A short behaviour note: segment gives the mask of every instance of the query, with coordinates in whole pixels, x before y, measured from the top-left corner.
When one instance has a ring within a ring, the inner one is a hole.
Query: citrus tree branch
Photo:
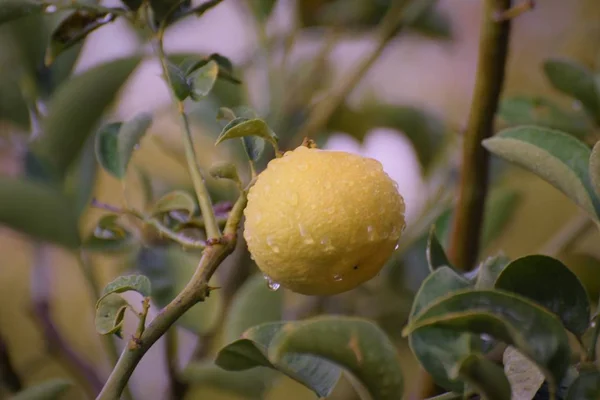
[[[483,220],[484,204],[488,188],[489,154],[482,146],[482,140],[492,135],[494,119],[504,80],[509,38],[510,20],[497,21],[496,15],[510,8],[511,0],[484,0],[479,47],[479,54],[476,80],[469,118],[464,138],[461,177],[456,212],[450,238],[449,256],[456,267],[465,270],[470,270],[475,264],[479,255],[480,237]]]

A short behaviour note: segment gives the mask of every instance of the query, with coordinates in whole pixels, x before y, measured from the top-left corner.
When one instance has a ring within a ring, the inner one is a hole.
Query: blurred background
[[[379,277],[350,293],[327,298],[309,298],[280,290],[271,294],[284,302],[282,318],[290,319],[325,313],[360,315],[377,321],[398,345],[409,392],[419,369],[400,333],[410,310],[412,297],[427,273],[423,238],[432,222],[448,223],[458,175],[460,138],[467,119],[475,77],[481,0],[441,0],[421,20],[392,39],[315,137],[320,147],[357,153],[381,160],[387,173],[397,182],[407,204],[408,236]],[[241,86],[219,81],[209,99],[188,105],[200,164],[207,169],[216,160],[231,160],[247,179],[243,150],[228,142],[215,148],[214,141],[221,128],[215,118],[218,107],[250,106],[263,116],[280,138],[283,151],[301,144],[301,128],[312,110],[332,95],[377,47],[377,27],[389,5],[389,0],[278,0],[269,14],[259,7],[259,1],[227,0],[200,19],[188,18],[172,26],[164,39],[167,54],[223,54],[234,63],[234,75],[242,80]],[[94,299],[87,289],[76,258],[65,250],[45,245],[41,251],[30,238],[0,226],[0,339],[26,386],[53,377],[79,378],[50,347],[33,309],[38,290],[50,298],[50,314],[67,343],[105,379],[111,367],[94,328]],[[542,74],[542,64],[548,57],[567,57],[600,71],[600,3],[596,0],[538,0],[535,9],[515,19],[503,99],[539,96],[551,101],[575,116],[582,108],[553,89]],[[154,122],[135,154],[127,179],[128,202],[140,210],[169,190],[192,189],[183,160],[179,126],[157,61],[148,57],[132,75],[104,120],[126,120],[145,110],[154,114]],[[561,193],[532,175],[494,160],[492,193],[488,202],[490,226],[481,259],[502,250],[510,259],[538,252],[579,213]],[[33,92],[43,113],[44,99],[60,81],[35,89],[39,66],[51,31],[65,15],[59,14],[29,17],[0,27],[0,175],[20,176],[32,125],[27,106]],[[145,231],[132,227],[136,240],[111,251],[90,249],[83,255],[102,285],[120,274],[140,270],[162,285],[167,297],[185,284],[199,256],[168,245]],[[193,308],[177,328],[179,363],[182,368],[195,355],[209,362],[227,337],[222,318],[242,286],[256,271],[241,242],[215,278],[225,289],[206,303]],[[118,20],[90,34],[83,44],[60,57],[70,57],[74,75],[105,62],[139,52],[152,53],[145,37],[125,20]],[[282,375],[254,393],[230,375],[223,379],[192,371],[187,378],[191,386],[185,399],[237,399],[254,398],[300,400],[316,398],[312,392]],[[152,348],[133,375],[130,386],[137,399],[170,399],[165,339]],[[582,278],[594,301],[600,292],[600,240],[595,230],[559,257]],[[104,203],[125,206],[120,182],[98,169],[93,172],[93,196]],[[208,179],[215,202],[235,200],[235,186]],[[90,235],[104,211],[87,207],[80,222],[83,235]],[[343,379],[331,399],[358,399],[350,381]],[[86,395],[76,387],[64,398],[81,399]],[[45,276],[33,267],[41,258],[46,265]],[[107,6],[122,6],[118,0],[101,2]],[[134,321],[127,318],[126,332],[131,332]],[[93,160],[93,150],[81,156]],[[273,154],[263,156],[262,168]],[[507,116],[498,126],[512,122]]]

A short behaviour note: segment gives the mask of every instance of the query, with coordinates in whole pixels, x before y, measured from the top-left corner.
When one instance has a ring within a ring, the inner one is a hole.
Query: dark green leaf
[[[82,147],[107,108],[112,103],[121,87],[126,81],[140,61],[140,57],[134,57],[113,61],[90,69],[64,83],[57,91],[50,102],[48,115],[44,123],[44,134],[34,145],[34,149],[38,154],[51,162],[60,176],[64,176],[70,166],[80,153]]]
[[[1,24],[37,13],[44,11],[44,6],[41,1],[29,0],[0,0],[0,24]]]
[[[139,144],[140,141],[147,131],[152,123],[152,115],[148,113],[140,113],[132,119],[122,124],[118,136],[118,145],[117,149],[121,167],[121,170],[124,174],[128,166],[133,152]]]
[[[467,290],[444,297],[430,306],[419,314],[417,319],[413,319],[403,333],[412,335],[422,329],[438,328],[442,331],[470,332],[476,334],[486,334],[513,346],[537,364],[553,387],[557,388],[567,370],[570,360],[570,349],[568,336],[559,319],[541,307],[521,296],[507,292],[486,290]],[[455,341],[450,341],[448,346],[453,346]],[[428,344],[440,346],[440,342]]]
[[[492,138],[483,141],[484,147],[493,153],[507,160],[523,167],[539,176],[555,186],[596,219],[600,212],[600,202],[596,196],[591,184],[588,168],[591,151],[584,143],[565,133],[545,128],[530,126],[505,129]]]
[[[157,23],[160,22],[167,17],[169,21],[172,21],[182,14],[187,12],[191,6],[191,0],[150,0],[150,4],[154,15],[154,18]]]
[[[128,276],[122,276],[118,277],[104,287],[99,302],[103,297],[113,293],[121,293],[129,291],[135,291],[145,297],[151,296],[151,285],[150,281],[146,276],[140,275],[130,275]]]
[[[259,160],[264,151],[265,147],[265,140],[259,137],[253,136],[243,136],[242,139],[246,153],[251,161],[256,162]]]
[[[496,280],[494,287],[515,293],[528,298],[547,308],[558,316],[562,321],[565,327],[579,337],[584,333],[588,326],[590,315],[590,304],[585,289],[575,274],[559,260],[543,255],[531,255],[515,260],[505,267]]]
[[[282,320],[283,292],[270,290],[262,274],[256,274],[247,280],[234,296],[228,313],[225,318],[223,330],[225,342],[232,342],[240,338],[245,331],[254,326],[264,323]],[[255,311],[260,309],[260,313]]]
[[[504,371],[510,383],[512,389],[513,399],[532,400],[544,382],[545,378],[543,372],[531,361],[512,346],[507,346],[503,354]]]
[[[577,112],[567,112],[551,101],[540,97],[533,97],[517,96],[504,99],[500,102],[498,114],[502,121],[510,127],[522,125],[536,125],[569,133],[579,138],[584,138],[592,129],[585,115]]]
[[[595,400],[600,398],[600,371],[593,369],[587,369],[580,372],[580,375],[577,377],[568,390],[566,400]]]
[[[26,179],[50,185],[59,185],[60,181],[56,177],[52,168],[45,160],[41,159],[34,153],[28,150],[27,150],[24,157],[24,169]]]
[[[435,226],[432,226],[429,234],[426,253],[430,271],[432,272],[439,268],[443,266],[452,267],[452,265],[447,257],[444,249],[438,240],[436,234],[436,230]]]
[[[195,200],[185,191],[177,190],[177,191],[170,192],[162,196],[154,205],[152,211],[152,215],[156,215],[173,212],[174,211],[185,212],[188,220],[192,216],[196,208]]]
[[[76,215],[79,219],[86,209],[91,199],[95,187],[97,172],[98,171],[95,154],[95,141],[93,137],[90,137],[84,146],[78,160],[70,170],[65,180],[65,190],[73,200]]]
[[[218,64],[212,60],[207,63],[193,72],[189,78],[192,82],[192,93],[195,100],[197,100],[208,95],[212,89],[217,79],[219,68]]]
[[[589,172],[593,187],[597,196],[600,197],[600,140],[594,146],[591,153],[589,163]]]
[[[277,144],[277,136],[262,119],[255,119],[237,118],[232,121],[223,129],[216,142],[217,145],[225,140],[236,138],[240,138],[246,136],[258,136],[274,144]]]
[[[463,290],[470,287],[470,283],[456,272],[447,266],[441,266],[433,271],[424,281],[414,299],[410,315],[410,320],[415,319],[421,311],[433,303],[438,299],[447,295],[450,293]]]
[[[474,353],[467,356],[460,361],[455,367],[451,376],[454,379],[462,379],[475,389],[481,396],[487,400],[511,400],[511,386],[501,366],[479,354]]]
[[[77,220],[75,213],[67,198],[56,190],[46,185],[21,179],[0,178],[0,223],[20,232],[30,235],[34,238],[72,248],[78,247],[80,242]]]
[[[190,81],[180,67],[175,64],[171,62],[167,62],[167,72],[169,76],[171,87],[175,95],[181,102],[191,95],[192,91],[192,85]]]
[[[290,354],[279,353],[275,361],[270,361],[268,357],[271,344],[279,332],[286,331],[296,323],[287,324],[280,322],[260,324],[244,332],[243,339],[236,340],[220,350],[214,363],[227,370],[234,371],[244,370],[260,366],[271,368],[279,371],[307,386],[321,397],[326,397],[331,393],[340,376],[340,370],[332,364],[312,355]]]
[[[120,164],[118,154],[118,148],[119,134],[122,124],[121,122],[115,122],[102,126],[96,135],[95,146],[95,151],[96,159],[103,169],[115,177],[122,178]]]
[[[264,23],[268,19],[272,12],[274,7],[278,0],[255,0],[247,3],[250,7],[255,17],[258,21],[258,23]]]
[[[400,399],[403,394],[403,377],[396,348],[384,332],[372,322],[359,318],[335,316],[324,316],[285,326],[273,340],[269,349],[269,359],[277,361],[284,360],[286,356],[302,354],[309,354],[334,363],[350,371],[365,387],[374,399]]]
[[[143,2],[143,0],[121,0],[130,10],[134,11],[138,10],[141,6]]]
[[[600,120],[600,92],[593,73],[583,66],[573,61],[560,59],[550,59],[544,63],[543,68],[547,78],[556,89],[580,101],[584,107],[596,120]]]
[[[491,243],[501,235],[503,231],[510,221],[522,197],[519,192],[511,188],[498,188],[491,191],[486,203],[485,208],[483,230],[481,240],[481,245],[483,249],[487,248]]]
[[[475,284],[475,289],[492,289],[498,276],[511,261],[502,252],[494,256],[489,257],[481,263],[477,270],[477,276]]]
[[[97,332],[102,335],[107,335],[114,334],[119,337],[122,337],[122,331],[124,320],[125,312],[128,306],[127,301],[123,299],[120,295],[115,292],[107,294],[99,300],[96,305],[96,309],[95,324]]]
[[[63,397],[63,395],[72,385],[72,383],[66,380],[60,379],[51,379],[26,389],[16,394],[11,400],[57,400]]]
[[[44,62],[46,66],[50,66],[60,54],[84,39],[88,35],[95,30],[113,21],[117,16],[111,13],[78,10],[74,12],[62,21],[53,33],[46,53]]]

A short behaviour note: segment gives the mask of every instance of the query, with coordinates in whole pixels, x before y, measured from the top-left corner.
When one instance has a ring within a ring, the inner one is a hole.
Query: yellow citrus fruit
[[[308,295],[330,295],[347,291],[371,279],[379,272],[394,250],[405,226],[405,204],[393,180],[386,174],[378,161],[345,152],[320,150],[301,146],[270,162],[249,191],[244,235],[253,259],[268,279],[295,292]]]

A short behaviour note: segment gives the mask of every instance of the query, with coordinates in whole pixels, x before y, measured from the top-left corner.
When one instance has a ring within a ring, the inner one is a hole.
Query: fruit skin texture
[[[390,257],[405,227],[404,200],[397,190],[395,182],[386,174],[378,161],[345,152],[312,149],[302,146],[270,162],[267,167],[258,177],[248,196],[248,203],[244,213],[246,218],[244,234],[250,253],[260,270],[273,281],[294,292],[307,295],[332,295],[350,290],[374,277]]]

